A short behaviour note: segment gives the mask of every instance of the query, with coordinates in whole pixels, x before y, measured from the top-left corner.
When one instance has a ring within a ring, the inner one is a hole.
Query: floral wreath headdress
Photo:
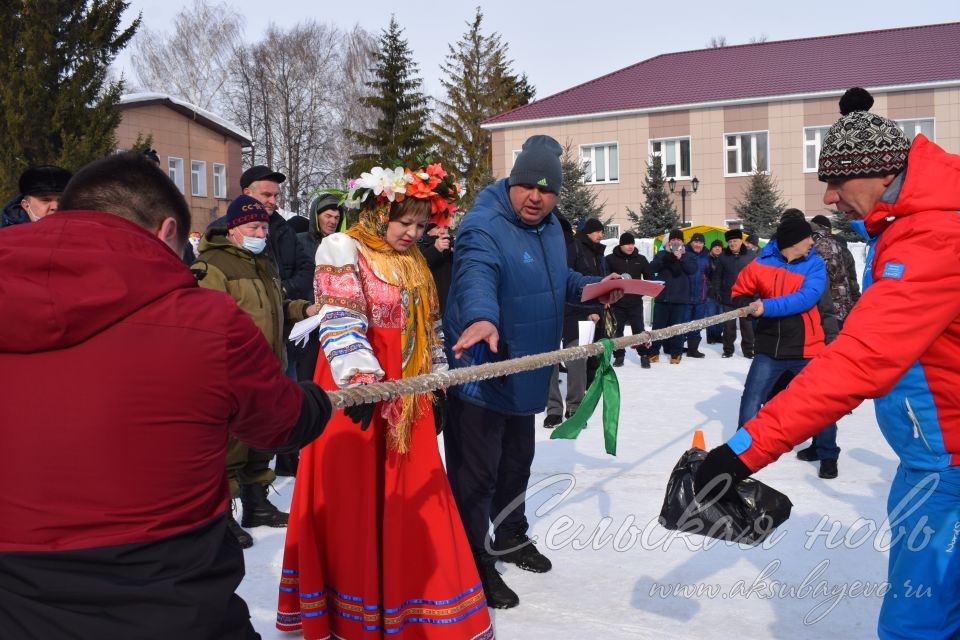
[[[361,219],[365,217],[379,228],[384,227],[388,221],[392,204],[410,198],[428,200],[432,206],[430,222],[440,225],[448,225],[453,214],[457,208],[456,203],[460,196],[461,189],[454,174],[445,170],[440,162],[428,162],[415,169],[400,166],[390,169],[377,166],[350,181],[348,190],[343,199],[345,207],[362,210]]]

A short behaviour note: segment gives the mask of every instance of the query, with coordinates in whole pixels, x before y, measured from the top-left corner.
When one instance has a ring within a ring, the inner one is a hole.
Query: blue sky
[[[728,0],[724,2],[694,0],[658,3],[616,0],[604,2],[525,2],[499,0],[481,3],[485,32],[498,31],[509,46],[515,70],[526,73],[541,98],[662,53],[704,48],[712,36],[724,35],[729,45],[742,44],[764,34],[768,41],[953,21],[960,21],[960,8],[953,2],[921,0],[910,3],[876,0],[869,3],[810,0],[780,3]],[[280,0],[270,5],[250,0],[233,0],[230,4],[245,16],[247,37],[256,40],[270,22],[288,27],[309,16],[348,29],[359,23],[370,32],[379,33],[395,13],[418,63],[427,94],[440,95],[439,68],[449,44],[457,41],[474,15],[475,3],[422,3],[423,15],[413,9],[417,4],[367,0],[358,4]],[[129,21],[141,11],[146,25],[156,31],[170,31],[173,17],[193,0],[130,0]],[[124,53],[117,62],[129,74],[129,53]],[[664,78],[664,82],[685,82],[679,78]]]

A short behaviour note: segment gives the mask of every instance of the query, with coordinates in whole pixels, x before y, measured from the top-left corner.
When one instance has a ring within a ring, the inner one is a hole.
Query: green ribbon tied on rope
[[[604,348],[603,354],[599,355],[600,363],[593,380],[574,415],[553,430],[550,439],[577,439],[589,419],[593,414],[602,394],[603,402],[603,411],[602,416],[605,451],[611,455],[616,455],[618,425],[620,406],[620,396],[619,383],[615,372],[611,364],[613,345],[610,339],[605,338],[600,341]]]

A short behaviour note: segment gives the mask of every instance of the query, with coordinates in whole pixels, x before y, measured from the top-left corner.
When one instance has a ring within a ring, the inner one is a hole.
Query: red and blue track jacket
[[[919,134],[910,149],[907,167],[884,193],[879,204],[863,218],[871,243],[865,274],[863,295],[846,320],[842,333],[804,368],[802,372],[727,443],[751,470],[757,471],[866,400],[874,397],[879,426],[905,468],[923,471],[941,471],[960,463],[960,236],[960,156],[948,153]]]

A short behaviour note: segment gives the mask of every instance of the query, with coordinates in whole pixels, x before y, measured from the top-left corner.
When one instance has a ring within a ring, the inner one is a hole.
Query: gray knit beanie
[[[527,139],[513,166],[508,182],[509,186],[520,185],[536,186],[559,195],[562,182],[562,169],[560,159],[563,150],[560,144],[550,136],[544,135],[534,135]]]
[[[899,173],[905,168],[910,144],[903,132],[894,121],[869,112],[874,100],[868,92],[858,86],[847,91],[840,100],[841,117],[829,130],[823,142],[819,158],[818,179],[825,182],[833,178],[841,178],[876,176]]]

